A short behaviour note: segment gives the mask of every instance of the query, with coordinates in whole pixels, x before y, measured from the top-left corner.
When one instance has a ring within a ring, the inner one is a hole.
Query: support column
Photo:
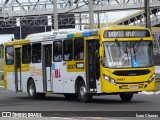
[[[100,28],[100,15],[99,14],[101,13],[97,12],[98,25],[98,28]]]
[[[150,0],[144,0],[145,10],[146,23],[146,27],[150,29],[151,31],[151,27],[150,14],[150,5],[149,7]]]
[[[94,29],[94,17],[93,4],[93,0],[89,0],[89,21],[90,29]]]
[[[57,0],[52,0],[53,2],[53,7],[54,21],[54,30],[57,31],[58,29],[58,20],[57,7]]]
[[[80,29],[81,31],[82,29],[82,16],[80,12],[79,17]]]

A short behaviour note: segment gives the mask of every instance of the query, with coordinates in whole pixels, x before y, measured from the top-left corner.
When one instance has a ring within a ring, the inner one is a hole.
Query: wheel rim
[[[86,89],[85,86],[82,86],[80,89],[80,96],[83,98],[85,98],[86,93]]]
[[[34,89],[34,85],[32,84],[30,84],[29,88],[29,92],[31,96],[33,96],[35,91]]]

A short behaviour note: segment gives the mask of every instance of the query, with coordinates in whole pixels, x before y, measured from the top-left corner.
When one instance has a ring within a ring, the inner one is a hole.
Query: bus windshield
[[[103,63],[102,63],[104,67],[115,68],[127,68],[144,67],[148,67],[153,66],[153,48],[152,41],[142,41],[144,40],[130,42],[126,41],[119,41],[117,40],[113,42],[103,42],[104,48],[104,52],[105,52],[103,60]]]

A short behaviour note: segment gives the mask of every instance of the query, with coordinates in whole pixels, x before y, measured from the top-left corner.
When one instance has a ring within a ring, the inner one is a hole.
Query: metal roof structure
[[[27,26],[44,26],[48,25],[49,21],[53,21],[53,17],[52,17],[54,13],[53,8],[54,6],[52,0],[1,0],[0,7],[0,21],[3,21],[0,23],[0,27],[14,27],[18,25],[19,24]],[[108,11],[118,11],[136,9],[144,9],[144,0],[94,0],[94,11],[98,13],[102,13]],[[58,21],[60,22],[64,22],[64,24],[70,24],[68,25],[76,24],[69,19],[75,19],[80,16],[80,14],[86,13],[87,14],[89,9],[88,8],[88,0],[57,0],[58,2],[57,1],[58,14],[61,15],[74,14],[74,17],[65,17],[65,21],[63,18]],[[159,10],[160,6],[160,0],[150,0],[150,8],[153,9]],[[84,17],[84,19],[89,19],[86,17]],[[28,21],[26,22],[23,21]]]
[[[50,15],[54,13],[53,8],[53,4],[52,0],[1,0],[5,2],[1,3],[1,16],[6,17],[12,17],[16,16],[18,17],[32,15]],[[144,7],[144,0],[94,0],[94,10],[95,12],[102,11],[113,11],[118,10],[118,11],[122,10],[135,9],[143,9]],[[60,14],[69,13],[67,12],[74,13],[81,13],[88,12],[88,0],[58,0],[57,5],[59,15]],[[150,0],[150,6],[151,8],[160,7],[160,0]]]
[[[145,26],[145,14],[143,10],[140,11],[125,17],[119,20],[114,22],[114,24],[123,25],[128,25],[141,26]],[[156,26],[155,27],[160,25],[160,8],[153,8],[150,10],[151,24],[152,26]]]

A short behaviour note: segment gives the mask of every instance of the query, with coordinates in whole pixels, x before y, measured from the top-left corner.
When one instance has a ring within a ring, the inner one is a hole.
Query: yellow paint
[[[74,37],[82,37],[82,32],[78,32],[74,34]]]
[[[30,42],[30,40],[15,40],[17,41],[13,41],[4,43],[4,55],[3,62],[4,68],[3,66],[4,70],[4,85],[6,89],[7,87],[7,79],[6,81],[7,77],[8,76],[6,76],[8,72],[14,72],[15,70],[14,71],[15,68],[14,67],[16,66],[12,65],[6,65],[5,52],[5,47],[10,46],[14,46],[14,48],[21,48],[22,46],[22,45],[31,43]],[[22,64],[21,62],[21,72],[25,72],[29,71],[30,64]],[[20,71],[19,68],[18,71]],[[22,62],[22,59],[21,60]]]
[[[45,92],[45,94],[54,94],[54,92]]]
[[[85,64],[84,60],[80,60],[78,61],[68,61],[66,62],[66,66],[67,72],[84,72],[85,70]],[[76,67],[76,63],[83,63],[84,64],[84,68],[78,68]]]
[[[101,76],[101,81],[102,85],[101,83],[102,92],[108,93],[113,92],[127,92],[142,91],[150,91],[155,89],[155,80],[154,80],[149,84],[148,84],[147,80],[148,81],[150,77],[154,74],[154,67],[149,67],[151,68],[147,68],[151,71],[149,74],[140,76],[117,76],[113,74],[112,73],[117,69],[110,69],[110,71],[107,71],[107,68],[103,68],[101,74],[101,75],[104,74],[109,77],[113,78],[115,81],[121,83],[115,85],[109,82],[102,77]],[[147,85],[149,86],[147,88],[133,89],[128,89],[131,85],[135,85],[139,86],[143,85],[143,88],[146,84]],[[119,86],[123,86],[124,85],[128,86],[127,89],[119,89]],[[122,81],[118,81],[120,77],[124,79]],[[137,68],[140,70],[144,70],[144,68]],[[133,70],[133,68],[131,69],[127,69],[129,70]],[[124,84],[127,83],[129,84]],[[118,68],[117,70],[119,70]],[[125,70],[127,70],[126,68]],[[141,83],[138,83],[139,82]]]
[[[4,43],[4,46],[17,45],[21,45],[25,44],[30,43],[30,40],[15,40],[17,41],[12,41]]]
[[[113,69],[105,68],[101,65],[100,66],[100,71],[101,71],[100,75],[101,75],[100,79],[100,83],[97,84],[100,85],[101,85],[101,89],[102,93],[124,92],[130,92],[143,91],[143,90],[147,91],[154,90],[155,88],[155,80],[154,80],[149,84],[148,85],[148,80],[154,73],[154,67],[146,68],[137,68],[137,70],[148,69],[152,72],[148,74],[140,76],[122,76],[124,77],[113,75],[112,73],[117,69]],[[99,40],[100,46],[100,53],[99,51],[100,57],[100,61],[101,63],[104,53],[104,51],[102,42],[107,41],[115,41],[116,38],[105,38],[103,37],[104,31],[109,30],[144,30],[144,27],[126,26],[112,26],[114,27],[103,28],[98,30],[98,35],[96,36],[92,36],[84,37],[84,58],[83,60],[75,61],[74,60],[70,61],[66,61],[66,66],[67,72],[84,72],[84,77],[86,77],[86,55],[86,41],[96,39],[94,40]],[[22,68],[22,72],[26,72],[30,70],[31,74],[38,76],[42,76],[42,69],[37,68],[34,66],[30,67],[30,64],[21,64]],[[18,40],[16,41],[8,42],[4,44],[5,48],[7,46],[14,46],[14,48],[18,47],[22,47],[22,45],[30,43],[30,40]],[[7,87],[6,76],[7,72],[14,72],[14,65],[6,65],[4,62],[4,84],[7,89]],[[120,41],[133,41],[142,39],[145,40],[152,40],[152,35],[151,37],[143,38],[117,38],[119,42]],[[110,83],[103,78],[103,74],[116,80],[116,82],[120,82],[118,80],[124,79],[119,84],[115,85],[111,83]],[[132,85],[143,86],[147,85],[147,87],[145,88],[131,89],[127,89]],[[82,32],[78,32],[74,34],[74,36],[73,40],[78,37],[82,37]],[[85,67],[81,68],[77,68],[76,65],[78,63],[83,63]],[[122,69],[125,70],[136,70],[136,68],[132,68],[130,69]],[[124,89],[121,89],[118,87],[123,86]],[[136,83],[132,83],[133,80],[133,78]],[[52,77],[54,77],[54,74],[52,74]],[[125,85],[127,85],[126,88],[125,90]],[[122,84],[124,83],[129,83],[127,84]],[[4,60],[5,62],[5,57]],[[142,83],[137,83],[140,82]]]

